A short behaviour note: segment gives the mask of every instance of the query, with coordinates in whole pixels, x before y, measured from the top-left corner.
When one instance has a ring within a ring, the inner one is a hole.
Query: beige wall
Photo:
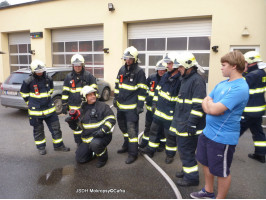
[[[1,34],[0,41],[0,51],[8,52],[8,38],[6,33],[17,31],[28,30],[31,32],[44,32],[44,38],[40,39],[31,39],[32,49],[36,49],[36,53],[32,58],[44,60],[48,66],[52,64],[51,47],[51,29],[94,25],[99,24],[103,24],[104,28],[104,47],[110,48],[110,53],[104,55],[104,74],[105,80],[111,83],[113,88],[116,74],[122,63],[121,56],[127,44],[127,23],[133,23],[143,21],[171,20],[183,18],[192,18],[207,17],[212,18],[212,25],[211,46],[219,45],[219,53],[210,52],[209,92],[217,83],[223,79],[220,72],[220,57],[229,51],[231,45],[255,45],[260,46],[260,51],[264,60],[266,60],[266,0],[167,0],[163,1],[145,0],[136,0],[134,1],[126,0],[55,0],[46,2],[3,9],[0,10],[0,30]],[[9,75],[9,60],[8,55],[0,55],[0,83]],[[248,27],[251,36],[245,37],[240,36],[245,26]],[[113,3],[116,10],[112,12],[108,11],[107,6],[109,2]]]

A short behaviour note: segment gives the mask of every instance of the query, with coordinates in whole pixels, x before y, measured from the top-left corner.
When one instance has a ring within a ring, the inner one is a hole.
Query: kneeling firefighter
[[[66,121],[69,125],[72,130],[82,131],[81,135],[82,143],[78,147],[76,153],[76,161],[80,163],[84,163],[89,161],[93,159],[95,153],[98,158],[98,161],[96,165],[97,168],[103,167],[106,163],[108,159],[107,146],[112,140],[112,127],[115,125],[116,121],[114,114],[110,107],[106,104],[97,100],[96,95],[97,90],[89,86],[84,86],[80,92],[85,101],[82,103],[81,108],[77,110],[72,109],[68,112],[70,116],[66,118]]]

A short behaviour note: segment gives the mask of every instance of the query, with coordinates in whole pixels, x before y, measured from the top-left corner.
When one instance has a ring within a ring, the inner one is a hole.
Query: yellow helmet
[[[129,46],[131,47],[126,48],[124,52],[123,57],[124,60],[128,59],[133,58],[135,63],[138,62],[138,50],[133,46]]]
[[[244,55],[245,61],[249,64],[251,64],[257,62],[262,62],[261,56],[260,56],[259,52],[255,51],[249,51],[248,53],[247,51]]]
[[[46,69],[45,65],[42,61],[38,60],[33,60],[30,67],[33,74],[34,73],[41,73],[45,71],[46,71]]]
[[[86,95],[97,91],[92,87],[87,85],[83,87],[80,93],[83,98],[86,99]]]
[[[183,52],[185,53],[182,53],[178,59],[179,63],[180,61],[180,66],[182,66],[186,69],[188,69],[194,66],[198,66],[198,62],[197,62],[195,57],[192,53],[188,52]]]
[[[79,54],[76,54],[72,56],[71,60],[71,64],[74,65],[84,65],[85,61],[83,56]]]

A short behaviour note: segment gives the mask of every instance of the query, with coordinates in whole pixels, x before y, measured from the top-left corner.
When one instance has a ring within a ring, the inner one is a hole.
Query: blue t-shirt
[[[244,79],[245,78],[241,78],[233,81],[228,82],[229,79],[221,82],[213,89],[209,96],[212,98],[214,103],[220,102],[221,103],[228,108],[223,115],[216,116],[207,114],[206,117],[206,126],[203,131],[205,136],[214,141],[218,143],[233,145],[237,145],[240,133],[240,122],[242,113],[248,101],[249,97],[249,89],[248,85]]]

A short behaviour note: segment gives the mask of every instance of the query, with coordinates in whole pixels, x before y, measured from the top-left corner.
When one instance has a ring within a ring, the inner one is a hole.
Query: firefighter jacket
[[[147,110],[148,110],[152,112],[152,102],[155,94],[155,90],[157,86],[161,79],[161,76],[158,75],[158,73],[153,73],[155,74],[151,74],[147,79],[147,83],[146,83],[148,88],[147,93],[146,102],[146,106]]]
[[[63,91],[62,96],[62,101],[63,105],[68,103],[69,109],[79,109],[82,101],[80,93],[81,89],[86,85],[90,86],[96,89],[98,88],[96,83],[96,79],[90,72],[86,71],[85,72],[84,68],[80,74],[77,74],[74,70],[67,75],[64,81]]]
[[[115,115],[114,114],[109,105],[99,101],[97,101],[93,104],[87,104],[87,102],[84,102],[79,110],[80,110],[81,115],[80,120],[80,126],[82,130],[81,137],[82,141],[85,143],[90,143],[93,138],[92,134],[100,129],[106,134],[112,134],[111,128],[115,125],[116,121]]]
[[[145,74],[142,68],[139,67],[137,63],[135,63],[129,67],[129,70],[127,65],[122,66],[119,71],[115,83],[115,98],[119,111],[124,111],[133,110],[137,108],[137,107],[142,108],[143,108],[147,90],[146,79]]]
[[[172,73],[168,72],[162,76],[162,77],[156,88],[155,95],[153,99],[154,102],[156,102],[156,110],[153,117],[160,120],[172,121],[174,113],[174,110],[177,99],[177,97],[180,86],[181,81],[180,80],[180,73],[178,73],[171,77]]]
[[[249,100],[243,112],[244,117],[245,116],[254,117],[259,117],[263,116],[266,109],[264,93],[265,93],[266,83],[266,74],[264,70],[258,68],[258,64],[253,66],[248,68],[248,69],[247,73],[242,73],[245,78],[249,87]]]
[[[21,95],[24,100],[28,106],[28,112],[30,117],[35,117],[40,118],[49,116],[53,114],[56,110],[53,102],[51,98],[51,94],[53,93],[54,88],[53,81],[51,77],[47,76],[46,72],[44,72],[42,76],[37,76],[35,73],[30,75],[27,79],[24,80],[20,90]]]
[[[179,91],[178,98],[175,108],[175,112],[172,123],[170,129],[170,134],[175,134],[179,136],[188,136],[187,129],[188,126],[192,127],[195,126],[197,130],[196,134],[198,135],[202,132],[205,125],[205,114],[203,110],[202,105],[203,100],[206,96],[206,84],[203,78],[197,73],[196,69],[193,69],[190,74],[184,76],[181,82],[181,86]]]

